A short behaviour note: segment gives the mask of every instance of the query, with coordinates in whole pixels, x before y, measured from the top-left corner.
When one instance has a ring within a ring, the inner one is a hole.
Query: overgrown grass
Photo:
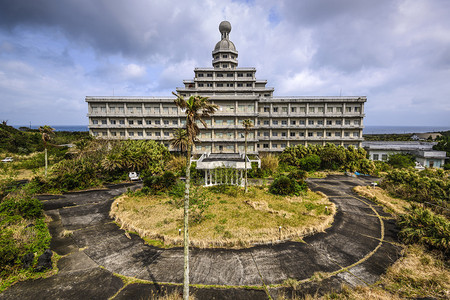
[[[203,208],[201,219],[190,219],[190,237],[192,246],[203,248],[208,247],[246,247],[260,243],[273,243],[282,240],[294,239],[326,229],[332,222],[336,207],[324,196],[309,191],[303,196],[296,196],[286,197],[269,194],[266,190],[261,188],[251,187],[249,193],[244,194],[241,188],[227,190],[225,193],[197,186],[198,191],[193,191],[191,195],[205,198],[211,203]],[[118,198],[112,205],[111,214],[122,227],[128,230],[138,232],[141,237],[151,240],[153,245],[162,246],[154,241],[161,241],[164,245],[176,246],[182,244],[182,237],[178,230],[182,229],[183,211],[179,200],[164,195],[138,196],[129,195]],[[192,216],[199,212],[194,210]]]

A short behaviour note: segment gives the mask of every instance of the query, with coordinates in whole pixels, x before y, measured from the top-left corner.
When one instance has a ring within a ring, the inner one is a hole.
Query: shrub
[[[315,171],[319,169],[321,164],[321,160],[319,156],[314,154],[312,154],[300,159],[299,164],[300,168],[306,171]]]
[[[299,184],[296,180],[283,175],[278,177],[274,180],[274,181],[269,187],[269,192],[273,194],[280,195],[300,195],[300,193],[306,189],[306,184],[303,185],[303,186]]]
[[[273,154],[269,154],[261,157],[261,167],[262,171],[266,172],[269,174],[274,174],[276,171],[278,167],[279,162],[278,158],[274,155]]]
[[[415,165],[415,159],[413,155],[409,154],[406,154],[399,153],[395,154],[389,155],[387,163],[392,166],[396,168],[403,168],[414,167]]]
[[[178,174],[179,175],[183,174],[185,172],[186,164],[186,157],[182,156],[172,156],[170,160],[167,162],[165,170],[170,171]]]
[[[450,224],[449,220],[442,216],[435,214],[428,209],[425,209],[415,205],[413,205],[408,214],[401,215],[398,221],[399,226],[402,228],[399,233],[399,237],[407,243],[417,243],[425,245],[431,248],[439,249],[445,253],[450,253]]]
[[[143,182],[144,187],[148,187],[150,193],[155,194],[166,192],[170,190],[175,184],[177,180],[177,179],[174,173],[168,171],[163,174],[164,175],[158,176],[148,176],[144,177]]]

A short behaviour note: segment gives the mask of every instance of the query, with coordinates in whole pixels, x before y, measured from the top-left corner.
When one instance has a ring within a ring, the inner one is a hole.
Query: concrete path
[[[342,176],[330,176],[325,179],[309,179],[308,184],[311,189],[325,193],[338,207],[333,225],[325,232],[304,239],[305,243],[291,242],[240,250],[214,249],[192,250],[190,264],[190,282],[195,285],[192,289],[198,299],[265,299],[269,293],[273,298],[282,293],[322,293],[340,289],[343,284],[352,286],[373,284],[398,257],[400,248],[396,244],[397,231],[393,220],[375,204],[352,193],[353,186],[369,184],[369,180]],[[183,248],[160,249],[144,244],[143,240],[134,235],[128,236],[108,217],[109,209],[114,197],[126,191],[127,186],[113,186],[109,189],[68,194],[61,197],[42,197],[46,213],[54,219],[49,226],[53,237],[51,249],[64,257],[58,263],[59,273],[51,278],[23,282],[15,285],[0,295],[0,299],[109,299],[144,299],[163,290],[171,291],[180,288],[183,278]],[[300,281],[297,291],[279,286],[288,278]],[[321,273],[332,273],[332,277],[319,281],[309,279]],[[129,283],[117,274],[142,279],[142,282]]]

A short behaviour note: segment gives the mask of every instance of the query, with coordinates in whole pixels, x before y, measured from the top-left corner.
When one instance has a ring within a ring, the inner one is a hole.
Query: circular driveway
[[[257,246],[246,249],[192,249],[190,261],[190,281],[198,299],[238,299],[267,298],[269,293],[275,298],[280,293],[293,291],[281,285],[287,279],[299,280],[298,293],[321,293],[340,289],[343,284],[351,286],[373,284],[398,257],[400,248],[396,242],[397,231],[394,221],[376,204],[353,193],[352,188],[358,185],[368,185],[371,178],[355,178],[343,176],[330,176],[325,179],[308,179],[308,185],[312,190],[324,192],[336,205],[337,211],[333,225],[324,232],[305,238],[303,242],[286,242],[274,245]],[[53,237],[51,249],[64,256],[58,263],[59,273],[51,278],[19,283],[0,294],[0,299],[12,299],[19,296],[23,299],[37,299],[36,295],[46,298],[59,299],[79,299],[83,298],[100,299],[130,299],[148,296],[150,291],[175,290],[183,280],[183,248],[162,249],[146,245],[139,236],[126,234],[109,218],[109,209],[114,197],[126,191],[127,186],[112,186],[107,190],[101,190],[67,194],[59,197],[41,197],[47,214],[53,218],[50,228]],[[131,283],[123,281],[119,275],[141,279]],[[326,277],[319,281],[313,278]]]

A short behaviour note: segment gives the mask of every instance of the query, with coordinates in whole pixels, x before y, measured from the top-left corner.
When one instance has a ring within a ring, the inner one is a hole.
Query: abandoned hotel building
[[[274,89],[266,87],[267,81],[255,79],[256,68],[238,67],[238,52],[229,37],[231,26],[229,22],[223,20],[218,27],[222,37],[212,52],[212,68],[194,68],[195,76],[193,80],[183,80],[184,87],[176,89],[177,93],[185,97],[196,95],[209,97],[210,102],[219,105],[219,109],[211,118],[206,120],[207,128],[200,127],[199,143],[195,145],[194,153],[233,153],[244,152],[244,133],[242,121],[249,118],[254,125],[248,136],[248,153],[279,152],[288,146],[332,143],[338,145],[360,147],[363,139],[362,134],[363,125],[365,96],[355,96],[273,97]],[[174,129],[181,127],[185,124],[185,114],[174,103],[175,97],[153,97],[87,96],[89,124],[89,130],[92,135],[109,139],[145,139],[158,141],[169,147]]]

